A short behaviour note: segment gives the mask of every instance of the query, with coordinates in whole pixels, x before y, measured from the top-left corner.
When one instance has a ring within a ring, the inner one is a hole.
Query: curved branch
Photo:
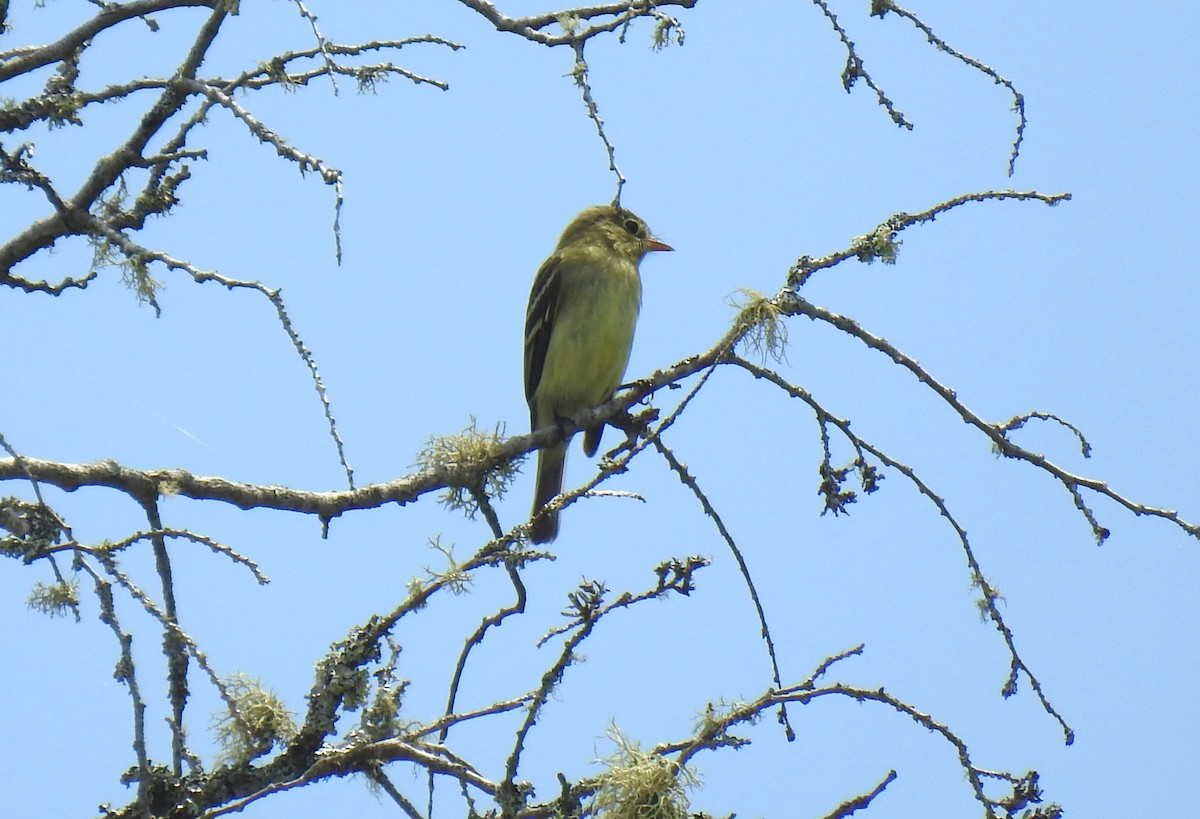
[[[568,9],[520,18],[507,16],[488,0],[458,0],[464,5],[481,15],[499,31],[516,34],[528,40],[548,46],[574,45],[597,35],[621,28],[637,18],[656,16],[657,9],[666,6],[693,8],[699,0],[632,0]],[[577,22],[602,17],[613,17],[607,21],[579,29]],[[564,35],[551,35],[541,30],[556,23],[564,28]]]
[[[1005,87],[1013,97],[1012,111],[1018,116],[1015,134],[1008,161],[1008,176],[1015,174],[1015,167],[1028,123],[1025,107],[1025,96],[1018,91],[1012,81],[1002,76],[993,69],[980,61],[961,52],[951,46],[935,33],[932,28],[914,14],[898,6],[891,0],[872,0],[872,15],[884,18],[889,11],[908,20],[926,36],[928,42],[938,49],[989,77],[997,84]]]
[[[791,315],[805,315],[812,319],[822,321],[858,339],[869,347],[883,353],[910,372],[955,411],[963,421],[981,431],[992,443],[996,451],[1003,456],[1022,460],[1046,472],[1058,480],[1072,495],[1078,505],[1083,503],[1080,489],[1087,489],[1108,498],[1138,516],[1158,517],[1173,523],[1193,537],[1200,539],[1200,526],[1182,519],[1176,511],[1148,506],[1134,501],[1113,490],[1102,480],[1075,474],[1056,464],[1041,454],[1030,451],[1010,441],[1003,426],[987,422],[965,405],[958,397],[956,392],[933,377],[917,362],[883,338],[866,330],[849,318],[813,304],[794,293],[789,293],[780,298],[780,309]],[[1108,534],[1082,506],[1098,540],[1103,540]]]
[[[22,74],[67,59],[99,33],[130,19],[176,8],[195,7],[217,8],[224,0],[137,0],[127,3],[105,3],[100,12],[55,42],[48,45],[0,53],[0,83]]]

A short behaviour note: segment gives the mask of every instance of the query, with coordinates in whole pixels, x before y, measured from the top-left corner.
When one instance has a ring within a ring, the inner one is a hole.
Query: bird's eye
[[[624,220],[623,225],[628,233],[634,236],[639,236],[641,229],[640,223],[636,219],[628,218]]]

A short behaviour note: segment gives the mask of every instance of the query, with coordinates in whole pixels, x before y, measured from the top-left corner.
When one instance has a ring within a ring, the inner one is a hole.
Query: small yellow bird
[[[638,265],[648,252],[674,250],[654,237],[643,220],[617,205],[590,207],[576,216],[563,232],[553,253],[541,266],[534,280],[527,309],[524,354],[525,391],[534,431],[609,401],[620,386],[629,357],[641,301],[641,284]],[[539,450],[536,487],[531,517],[561,492],[568,440]],[[533,544],[553,541],[558,531],[558,512],[549,512],[537,519],[530,533]],[[602,424],[585,430],[583,449],[590,458],[597,451],[603,431]]]

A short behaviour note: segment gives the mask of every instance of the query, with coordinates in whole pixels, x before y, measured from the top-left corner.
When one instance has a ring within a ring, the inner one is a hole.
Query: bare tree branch
[[[134,0],[124,3],[106,3],[98,14],[50,45],[0,52],[0,83],[43,66],[67,60],[100,32],[132,19],[176,8],[204,7],[216,10],[225,0]]]

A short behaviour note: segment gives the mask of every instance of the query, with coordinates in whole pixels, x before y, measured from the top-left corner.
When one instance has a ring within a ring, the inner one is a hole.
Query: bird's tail
[[[537,514],[545,504],[561,492],[565,463],[566,443],[540,449],[538,457],[537,478],[531,517]],[[548,543],[554,540],[558,532],[558,511],[543,513],[535,522],[531,530],[531,541],[536,544]]]

